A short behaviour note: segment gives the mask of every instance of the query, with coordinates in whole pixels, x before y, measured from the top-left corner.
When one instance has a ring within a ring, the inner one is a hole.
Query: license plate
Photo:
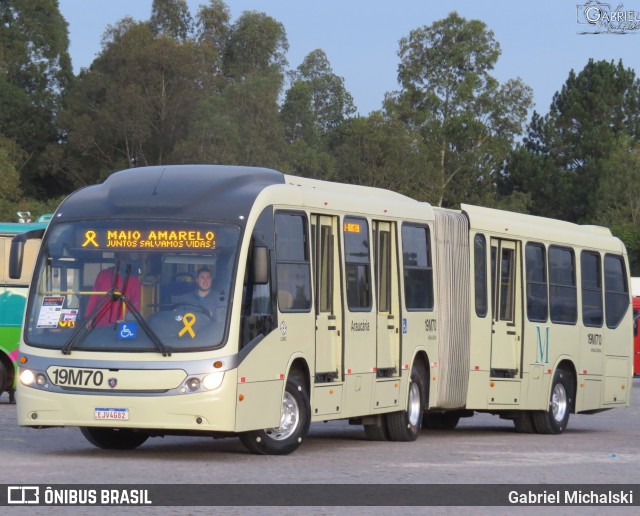
[[[129,420],[129,412],[127,408],[95,408],[94,413],[94,420]]]

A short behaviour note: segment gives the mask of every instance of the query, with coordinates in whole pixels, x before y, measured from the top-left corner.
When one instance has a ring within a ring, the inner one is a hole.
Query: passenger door
[[[378,377],[385,377],[398,376],[400,372],[400,339],[399,326],[400,316],[399,312],[398,275],[396,228],[395,223],[382,221],[374,221],[375,249],[375,275],[377,299],[377,339],[376,368]]]
[[[316,320],[315,328],[316,334],[316,355],[315,368],[316,382],[320,383],[329,381],[342,380],[342,308],[340,264],[338,240],[339,233],[338,229],[339,223],[338,217],[323,215],[312,215],[312,228],[314,255],[314,265]]]
[[[491,377],[514,377],[520,370],[522,319],[521,247],[519,242],[508,240],[491,238],[492,279],[492,302],[493,314],[491,356]]]

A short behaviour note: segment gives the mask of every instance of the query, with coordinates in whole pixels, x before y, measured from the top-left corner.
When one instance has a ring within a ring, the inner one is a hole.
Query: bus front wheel
[[[291,453],[298,448],[306,436],[309,429],[311,418],[311,411],[309,397],[301,383],[295,377],[290,377],[287,382],[283,398],[281,410],[280,425],[274,428],[244,432],[239,435],[241,442],[253,453],[265,455],[283,455]]]
[[[83,435],[89,442],[97,447],[104,449],[127,450],[136,448],[145,442],[149,436],[145,433],[130,429],[107,428],[87,427],[81,427],[80,429]]]

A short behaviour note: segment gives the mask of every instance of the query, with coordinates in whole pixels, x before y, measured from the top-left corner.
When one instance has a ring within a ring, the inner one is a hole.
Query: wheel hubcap
[[[420,393],[418,385],[414,381],[410,385],[409,395],[408,410],[407,409],[409,422],[413,426],[417,426],[419,419],[421,407],[420,400]]]
[[[281,413],[281,418],[279,427],[266,430],[266,434],[272,439],[279,441],[287,439],[296,431],[299,421],[299,410],[298,405],[294,397],[289,393],[285,391]]]
[[[557,422],[561,422],[563,420],[568,409],[568,402],[566,390],[562,384],[556,384],[553,390],[551,399],[551,403],[552,413],[554,418]]]

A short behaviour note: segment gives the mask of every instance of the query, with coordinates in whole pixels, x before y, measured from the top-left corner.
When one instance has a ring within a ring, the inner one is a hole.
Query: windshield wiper
[[[93,324],[97,317],[102,311],[105,306],[116,299],[115,296],[117,295],[115,287],[112,287],[98,302],[85,321],[76,329],[62,349],[62,354],[69,355],[71,348],[83,341],[93,328]]]
[[[171,356],[171,350],[168,346],[164,345],[158,336],[148,324],[140,312],[130,300],[127,296],[116,292],[117,299],[121,300],[133,315],[135,319],[140,325],[158,350],[161,352],[163,356]]]
[[[68,355],[71,353],[71,348],[83,342],[86,337],[93,329],[93,323],[106,305],[111,302],[123,302],[148,336],[156,348],[161,352],[163,356],[171,356],[171,352],[170,348],[164,345],[153,330],[144,319],[142,315],[128,297],[112,288],[104,296],[97,304],[89,315],[86,321],[76,329],[65,346],[61,350],[63,354]]]

